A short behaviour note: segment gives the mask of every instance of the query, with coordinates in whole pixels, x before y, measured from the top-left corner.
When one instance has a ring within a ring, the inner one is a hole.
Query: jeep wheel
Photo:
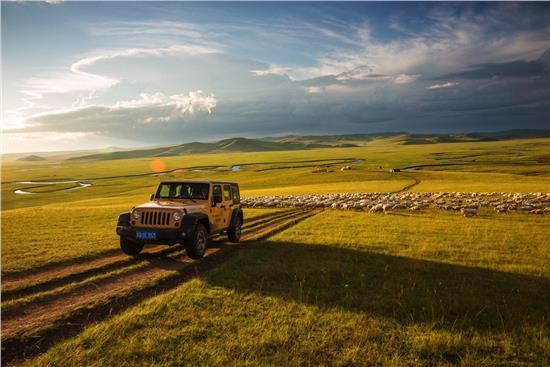
[[[193,259],[197,259],[202,258],[206,250],[207,244],[207,232],[205,226],[202,224],[197,224],[193,238],[185,243],[186,252],[189,257]]]
[[[142,250],[144,246],[144,244],[142,243],[134,242],[122,237],[120,239],[120,245],[123,252],[128,255],[134,256],[139,254]]]
[[[227,233],[229,241],[233,243],[238,243],[240,240],[241,236],[241,232],[242,220],[238,217],[237,217],[234,222],[233,226],[228,229]]]

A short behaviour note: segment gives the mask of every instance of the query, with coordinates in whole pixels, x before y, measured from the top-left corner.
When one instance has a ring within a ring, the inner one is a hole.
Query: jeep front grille
[[[172,213],[168,211],[156,210],[146,210],[141,213],[140,221],[139,219],[139,224],[144,226],[165,227],[170,227],[172,218]]]

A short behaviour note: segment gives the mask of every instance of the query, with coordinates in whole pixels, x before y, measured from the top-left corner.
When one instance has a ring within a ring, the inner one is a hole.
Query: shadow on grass
[[[445,263],[379,254],[363,251],[319,245],[265,241],[252,244],[233,261],[204,277],[209,284],[246,292],[253,292],[326,308],[338,308],[390,318],[402,324],[425,323],[447,330],[488,330],[520,333],[525,326],[542,324],[548,329],[550,310],[550,279]]]

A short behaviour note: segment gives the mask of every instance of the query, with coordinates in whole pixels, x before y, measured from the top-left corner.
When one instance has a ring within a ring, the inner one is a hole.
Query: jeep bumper
[[[184,227],[176,229],[166,229],[144,228],[138,228],[123,226],[117,226],[116,232],[120,237],[136,242],[150,244],[166,244],[170,245],[178,243],[182,243],[187,239],[193,237],[193,227]],[[138,238],[138,231],[142,232],[155,233],[155,239],[145,238]]]

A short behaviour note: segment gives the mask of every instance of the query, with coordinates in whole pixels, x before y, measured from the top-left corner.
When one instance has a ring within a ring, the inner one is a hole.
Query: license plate
[[[156,232],[150,231],[137,231],[136,233],[136,237],[137,239],[150,240],[156,240]]]

